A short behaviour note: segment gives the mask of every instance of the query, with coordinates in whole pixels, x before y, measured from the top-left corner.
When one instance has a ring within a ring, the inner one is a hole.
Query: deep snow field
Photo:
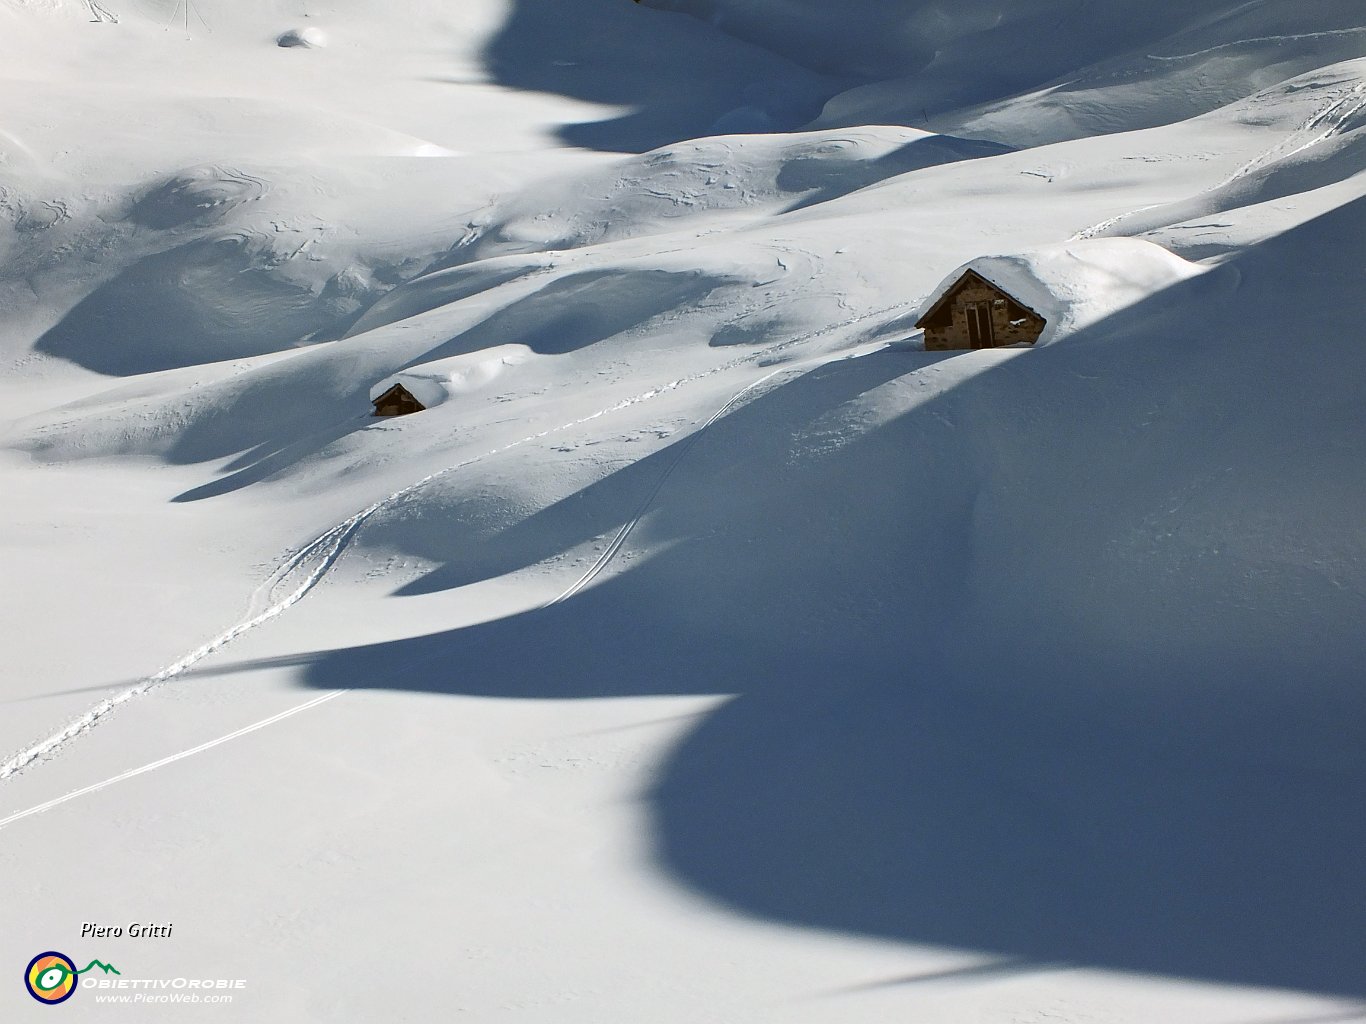
[[[0,0],[0,623],[0,1020],[443,1021],[611,1024],[1311,1024],[1366,1020],[1366,12],[1360,0],[170,0]],[[1035,347],[926,353],[916,314],[967,263],[1038,302],[1050,325]],[[24,991],[24,964],[48,950],[117,967],[77,979],[243,979],[231,1003],[146,1002],[181,990],[79,988],[57,1009]],[[368,399],[396,379],[430,399],[421,415],[377,420]],[[170,937],[82,936],[82,925],[173,924]]]

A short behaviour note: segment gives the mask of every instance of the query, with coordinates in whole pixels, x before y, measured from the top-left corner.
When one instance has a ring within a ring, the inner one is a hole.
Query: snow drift
[[[942,281],[916,315],[922,317],[939,297],[967,271],[974,271],[1044,317],[1047,322],[1038,345],[1059,340],[1203,271],[1152,242],[1128,238],[1108,238],[1075,241],[1019,254],[977,257],[956,269]]]

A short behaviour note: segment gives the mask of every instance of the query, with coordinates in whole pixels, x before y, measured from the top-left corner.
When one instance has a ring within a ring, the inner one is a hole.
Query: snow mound
[[[958,267],[936,287],[916,315],[922,318],[938,298],[968,270],[972,270],[1044,317],[1048,323],[1037,343],[1048,344],[1118,311],[1133,305],[1178,282],[1202,273],[1204,268],[1188,262],[1152,242],[1130,238],[1103,238],[1074,241],[1017,254],[981,256]]]
[[[321,48],[327,46],[328,38],[324,31],[315,27],[289,29],[277,38],[277,46],[284,48]]]

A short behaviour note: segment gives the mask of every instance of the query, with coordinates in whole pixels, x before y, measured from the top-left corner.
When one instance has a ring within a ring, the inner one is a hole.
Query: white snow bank
[[[503,373],[506,368],[524,361],[532,354],[525,345],[505,345],[417,365],[386,377],[371,388],[369,400],[374,401],[396,384],[401,384],[429,410],[456,395],[466,394],[481,389]]]
[[[1048,323],[1038,343],[1046,344],[1112,314],[1180,281],[1203,272],[1203,268],[1186,261],[1154,243],[1132,238],[1102,238],[1069,242],[1017,254],[980,256],[957,268],[936,287],[916,314],[920,318],[968,270],[974,271],[1044,317]]]

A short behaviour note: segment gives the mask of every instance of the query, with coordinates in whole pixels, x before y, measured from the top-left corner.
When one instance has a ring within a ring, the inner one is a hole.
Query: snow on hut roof
[[[1177,282],[1200,273],[1203,269],[1152,243],[1134,238],[1100,238],[1067,242],[1016,254],[978,257],[957,268],[936,287],[916,314],[922,319],[966,271],[970,269],[1046,319],[1047,325],[1038,343],[1047,343],[1141,300]]]

